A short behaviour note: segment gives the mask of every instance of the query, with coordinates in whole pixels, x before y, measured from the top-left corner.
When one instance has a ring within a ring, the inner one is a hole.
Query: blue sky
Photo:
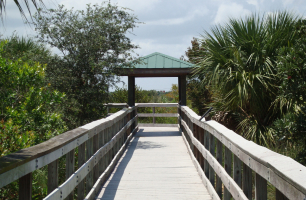
[[[217,24],[222,24],[227,22],[230,17],[235,18],[243,17],[255,12],[260,14],[273,12],[281,10],[287,10],[306,17],[306,0],[209,0],[211,1],[198,0],[111,0],[112,3],[117,4],[122,7],[127,7],[133,10],[132,13],[138,17],[139,21],[144,23],[134,30],[134,35],[130,35],[132,42],[141,46],[136,52],[141,56],[145,56],[154,52],[158,52],[172,56],[177,58],[181,57],[189,46],[191,46],[191,41],[193,37],[200,37],[205,31],[209,32],[211,27]],[[8,0],[7,3],[5,19],[4,25],[0,25],[1,30],[0,33],[4,36],[10,36],[14,30],[19,35],[35,36],[35,31],[31,27],[24,25],[18,10],[12,0]],[[150,90],[150,89],[163,90],[169,91],[172,84],[177,84],[177,78],[137,78],[135,83],[143,89]],[[64,4],[66,8],[84,9],[86,4],[96,4],[102,2],[98,0],[50,0],[45,3],[47,8],[56,7],[57,4]],[[123,81],[128,80],[124,76]],[[120,88],[123,85],[119,84]]]

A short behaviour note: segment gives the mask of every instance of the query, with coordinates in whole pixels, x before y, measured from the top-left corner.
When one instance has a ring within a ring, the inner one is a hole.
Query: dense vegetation
[[[304,107],[305,99],[305,78],[304,74],[305,66],[305,21],[291,13],[285,12],[279,12],[262,16],[254,15],[241,19],[230,19],[228,23],[211,28],[211,33],[206,32],[201,38],[192,40],[192,47],[187,50],[186,55],[191,61],[197,63],[199,67],[195,70],[196,74],[194,78],[203,89],[208,89],[207,94],[212,95],[206,102],[207,106],[214,106],[215,119],[238,132],[245,137],[263,145],[273,148],[283,145],[291,149],[301,150],[296,159],[305,164],[305,111]]]

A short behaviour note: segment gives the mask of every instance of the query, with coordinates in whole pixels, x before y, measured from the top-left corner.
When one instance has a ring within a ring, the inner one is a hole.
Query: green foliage
[[[148,90],[150,91],[142,90],[140,87],[136,86],[135,89],[135,102],[138,103],[167,103],[174,102],[176,97],[177,99],[178,97],[177,85],[172,85],[172,91],[166,93],[154,90]],[[126,103],[126,102],[128,98],[128,89],[125,87],[121,88],[117,87],[115,91],[111,93],[110,94],[110,102],[115,103]],[[165,123],[172,124],[177,123],[177,118],[169,118],[157,117],[159,118],[154,118],[156,119],[156,123]],[[177,112],[177,108],[155,108],[155,113],[175,113]],[[153,113],[152,108],[138,108],[138,113]],[[145,117],[147,118],[140,118],[139,121],[141,123],[152,123],[152,118],[149,118]],[[116,112],[121,109],[117,108],[114,108],[110,109],[110,113],[112,113]]]
[[[190,101],[191,107],[194,111],[200,115],[204,114],[208,108],[212,100],[211,97],[211,93],[213,93],[209,90],[208,83],[204,84],[202,83],[206,80],[205,76],[197,74],[190,76],[187,77],[187,99]],[[191,42],[191,47],[188,47],[187,51],[185,51],[185,55],[188,59],[186,60],[183,55],[180,59],[188,61],[194,64],[198,65],[205,56],[206,58],[206,51],[204,47],[204,44],[200,42],[198,38],[193,38]]]
[[[14,33],[12,36],[5,39],[7,41],[3,48],[2,56],[13,61],[26,62],[29,64],[35,64],[35,62],[38,62],[43,64],[47,64],[52,57],[53,57],[50,50],[44,45],[40,43],[39,43],[32,38],[28,38],[20,36]]]
[[[298,161],[305,165],[306,161],[306,113],[305,101],[306,97],[306,76],[305,72],[306,68],[306,20],[299,20],[296,24],[293,30],[294,36],[294,41],[279,49],[278,54],[278,60],[277,64],[278,68],[278,76],[281,82],[279,86],[278,95],[274,103],[274,108],[282,111],[283,115],[279,119],[274,122],[273,130],[274,130],[279,141],[286,144],[288,147],[299,149],[299,152],[296,158]]]
[[[63,94],[56,91],[52,91],[48,85],[44,87],[45,67],[37,63],[31,66],[26,63],[22,64],[18,61],[13,62],[5,59],[0,55],[0,106],[1,111],[0,115],[1,123],[1,127],[0,132],[1,136],[0,156],[37,144],[50,138],[64,131],[65,127],[59,113],[51,111],[54,108],[59,104],[64,96]],[[3,49],[4,43],[2,40],[0,48]]]
[[[132,53],[138,46],[134,45],[126,35],[134,28],[138,22],[136,17],[123,8],[121,9],[108,3],[102,3],[102,5],[87,5],[86,9],[80,11],[68,10],[61,6],[56,9],[45,10],[36,15],[34,24],[39,34],[39,41],[46,43],[61,50],[63,56],[53,59],[53,64],[47,68],[47,74],[53,88],[66,93],[68,99],[65,111],[65,119],[70,129],[105,116],[105,109],[103,104],[107,102],[108,92],[109,86],[114,84],[117,80],[114,74],[118,73],[123,66],[127,67],[131,65],[133,58]]]
[[[46,52],[44,47],[36,43],[31,39],[21,38],[14,36],[5,41],[0,41],[0,137],[0,157],[19,150],[35,145],[51,138],[67,130],[65,124],[61,118],[61,110],[59,105],[63,100],[65,94],[52,90],[49,84],[45,82],[45,73],[46,67],[35,61],[36,59],[47,60],[50,53],[42,54],[39,56],[30,56],[39,52],[38,49],[42,50]],[[45,185],[41,184],[42,178],[41,179],[42,170],[36,170],[33,176],[38,177],[33,184],[33,193],[37,199],[41,199],[43,194],[47,194]],[[15,182],[0,189],[0,199],[16,199],[18,196],[18,184]]]
[[[211,29],[212,34],[206,32],[203,38],[202,45],[205,50],[205,55],[199,64],[200,66],[196,71],[198,75],[204,77],[203,84],[209,83],[210,88],[213,92],[212,97],[215,110],[228,113],[235,117],[239,122],[238,129],[247,139],[253,140],[260,144],[269,145],[273,140],[272,132],[267,130],[267,126],[271,125],[275,119],[279,116],[279,112],[269,108],[276,98],[279,81],[277,77],[277,69],[276,65],[278,49],[287,45],[293,41],[293,29],[298,17],[286,12],[277,12],[261,18],[255,14],[244,19],[230,19],[229,23],[222,25],[218,25]]]

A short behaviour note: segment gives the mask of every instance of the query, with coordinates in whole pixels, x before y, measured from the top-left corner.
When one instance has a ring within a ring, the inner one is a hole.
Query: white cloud
[[[196,18],[198,17],[202,17],[208,13],[210,11],[205,7],[200,8],[202,9],[193,10],[193,11],[188,13],[186,16],[177,18],[163,19],[146,22],[147,25],[175,25],[182,24],[186,22],[191,21]]]
[[[294,1],[295,0],[283,0],[283,6],[285,7],[289,5],[292,5]]]
[[[247,0],[247,3],[251,5],[253,5],[257,8],[255,9],[259,9],[259,4],[257,0]]]
[[[117,3],[118,3],[119,6],[124,7],[130,8],[140,13],[143,12],[148,12],[148,10],[154,10],[154,9],[159,2],[161,2],[161,0],[114,0],[110,2]]]
[[[242,5],[236,3],[232,3],[230,4],[224,4],[220,5],[217,11],[217,13],[213,22],[216,23],[222,23],[228,21],[229,18],[239,18],[251,14],[251,11],[247,9],[244,9]]]

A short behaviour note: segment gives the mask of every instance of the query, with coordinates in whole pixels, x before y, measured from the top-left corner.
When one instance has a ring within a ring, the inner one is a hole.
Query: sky
[[[263,14],[267,14],[271,12],[287,10],[302,16],[306,16],[306,0],[209,0],[150,0],[111,0],[111,4],[116,4],[120,7],[126,7],[131,9],[131,13],[138,17],[139,22],[144,22],[132,31],[134,33],[129,35],[133,42],[141,47],[135,51],[142,57],[155,52],[159,52],[179,59],[191,45],[191,41],[193,37],[199,38],[206,33],[204,31],[210,32],[211,27],[228,22],[229,18],[242,18],[253,13]],[[6,6],[6,14],[4,17],[4,24],[0,24],[0,34],[5,37],[11,35],[14,31],[20,35],[32,37],[36,35],[34,28],[25,25],[16,6],[12,0],[8,0]],[[177,78],[136,78],[136,84],[147,91],[152,89],[170,91],[172,84],[177,84]],[[55,8],[58,4],[62,4],[67,8],[73,8],[77,10],[81,10],[85,8],[86,4],[98,4],[102,2],[98,0],[44,0],[45,4],[47,8]],[[123,76],[122,80],[127,83],[127,78]],[[118,84],[120,88],[124,84]],[[35,12],[33,8],[31,12]],[[25,6],[22,7],[26,10]]]

